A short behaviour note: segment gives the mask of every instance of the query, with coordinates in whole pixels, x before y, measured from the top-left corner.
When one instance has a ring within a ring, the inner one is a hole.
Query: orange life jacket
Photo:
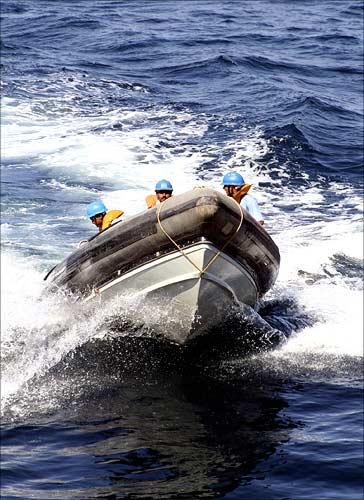
[[[147,195],[145,199],[147,206],[148,209],[153,208],[155,207],[158,201],[158,199],[156,195],[154,194],[149,194],[151,195]]]
[[[111,210],[107,212],[103,219],[101,230],[102,231],[107,228],[111,226],[112,222],[116,219],[122,216],[125,213],[121,210]]]
[[[247,194],[250,189],[252,185],[250,184],[244,184],[239,190],[233,197],[235,200],[236,201],[240,204],[241,201],[243,197]]]

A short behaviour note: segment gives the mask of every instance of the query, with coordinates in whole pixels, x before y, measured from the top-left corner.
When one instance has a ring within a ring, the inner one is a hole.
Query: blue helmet
[[[90,218],[95,216],[96,215],[101,214],[107,212],[107,208],[101,200],[96,200],[88,205],[86,211],[88,217]]]
[[[223,178],[222,184],[225,186],[241,186],[245,184],[244,178],[237,172],[230,172],[226,174],[225,174]]]
[[[173,191],[173,189],[172,185],[169,180],[163,179],[156,183],[155,190],[158,191]]]

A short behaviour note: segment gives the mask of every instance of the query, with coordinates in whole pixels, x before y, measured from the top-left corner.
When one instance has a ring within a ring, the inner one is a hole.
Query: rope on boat
[[[157,208],[157,218],[158,224],[161,230],[164,234],[172,243],[185,258],[196,268],[200,275],[204,274],[211,265],[220,255],[226,247],[233,239],[240,229],[244,218],[243,210],[240,204],[233,198],[231,199],[238,205],[240,212],[240,221],[235,231],[216,254],[210,259],[206,266],[202,269],[192,260],[171,236],[167,232],[162,225],[160,218],[160,214],[163,207],[167,200],[163,201]]]

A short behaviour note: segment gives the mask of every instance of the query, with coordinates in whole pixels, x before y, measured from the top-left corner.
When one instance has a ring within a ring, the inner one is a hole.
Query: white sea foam
[[[333,256],[342,256],[350,257],[360,262],[363,257],[363,235],[361,222],[346,219],[325,223],[319,222],[285,231],[278,236],[277,241],[281,249],[282,259],[279,280],[304,308],[318,318],[315,324],[292,336],[284,346],[271,355],[277,357],[289,357],[295,353],[327,354],[363,356],[363,306],[362,275],[359,270],[354,277],[344,275],[333,266]]]
[[[11,396],[15,394],[35,375],[40,376],[62,359],[65,355],[86,342],[103,334],[103,326],[105,317],[111,314],[116,305],[111,303],[110,307],[101,309],[95,305],[96,309],[82,307],[80,303],[73,303],[61,296],[46,296],[42,294],[44,290],[43,274],[40,269],[40,262],[34,257],[25,258],[13,253],[6,252],[1,255],[2,276],[1,315],[2,332],[1,371],[1,400],[3,409]],[[127,300],[123,297],[122,304],[126,310],[128,306]]]

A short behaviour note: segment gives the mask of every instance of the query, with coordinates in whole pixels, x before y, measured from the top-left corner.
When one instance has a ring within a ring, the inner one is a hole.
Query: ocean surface
[[[5,499],[293,499],[363,499],[363,4],[361,0],[322,1],[214,0],[3,0],[1,11],[2,160],[1,279],[1,373],[2,443],[1,497]],[[158,342],[151,333],[127,320],[132,301],[119,305],[123,327],[115,332],[112,308],[85,311],[57,296],[44,295],[44,274],[76,248],[78,242],[96,233],[85,213],[86,204],[101,197],[109,208],[121,208],[127,217],[144,209],[144,199],[161,177],[171,180],[176,194],[202,184],[221,190],[221,176],[229,170],[241,171],[259,202],[269,232],[281,250],[281,268],[277,283],[261,301],[254,317],[238,315],[223,326],[228,340],[237,327],[246,331],[231,344],[191,356],[173,346]]]

